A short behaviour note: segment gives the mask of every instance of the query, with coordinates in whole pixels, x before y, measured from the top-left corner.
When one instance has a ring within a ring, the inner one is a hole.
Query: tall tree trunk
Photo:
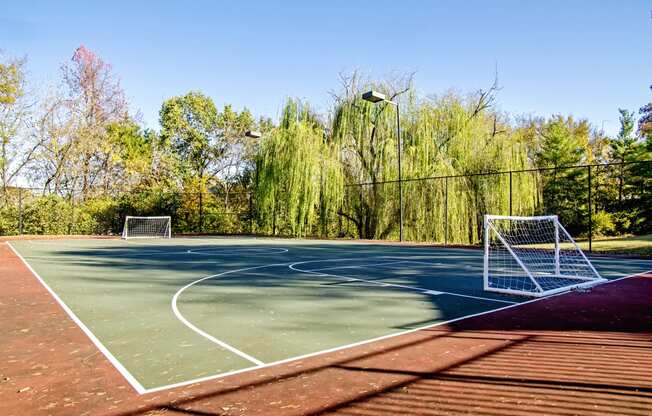
[[[203,173],[200,177],[199,201],[199,232],[202,233],[203,231],[203,223],[204,217],[203,219],[204,214],[203,209],[203,192],[204,188]]]

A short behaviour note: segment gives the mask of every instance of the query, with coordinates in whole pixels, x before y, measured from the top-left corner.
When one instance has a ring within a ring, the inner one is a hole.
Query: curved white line
[[[328,276],[341,279],[345,279],[349,281],[359,281],[377,285],[383,287],[395,287],[401,289],[416,291],[426,294],[436,295],[445,294],[459,297],[510,304],[517,304],[518,302],[483,297],[457,293],[452,292],[431,290],[419,287],[389,283],[375,280],[365,279],[339,275],[328,273],[323,273],[320,271],[314,271],[301,269],[294,267],[297,265],[309,263],[320,262],[345,261],[358,260],[349,258],[347,259],[338,259],[316,260],[312,260],[292,263],[288,266],[290,269],[298,272],[307,273],[324,277]]]
[[[179,310],[177,304],[179,296],[187,289],[196,284],[209,279],[223,276],[228,274],[251,270],[269,267],[280,266],[287,266],[288,263],[278,263],[232,270],[216,274],[203,277],[188,284],[179,289],[172,298],[171,305],[174,315],[185,325],[190,329],[206,339],[259,366],[266,364],[258,359],[234,347],[223,341],[216,338],[197,327],[184,317]]]

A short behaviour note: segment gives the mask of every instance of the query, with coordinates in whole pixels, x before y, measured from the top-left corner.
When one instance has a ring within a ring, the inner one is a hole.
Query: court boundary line
[[[47,284],[14,247],[9,241],[5,241],[12,251],[53,297],[70,317],[80,328],[118,371],[123,376],[139,395],[157,392],[222,378],[255,370],[274,366],[359,346],[416,332],[479,316],[485,315],[560,296],[566,295],[575,291],[567,291],[489,310],[411,329],[349,344],[298,356],[293,357],[264,364],[198,378],[187,380],[177,383],[150,388],[144,388],[137,380],[110,352]],[[599,283],[596,287],[647,274],[652,274],[652,269]],[[280,265],[288,265],[287,262]],[[265,265],[269,268],[273,265]]]
[[[50,294],[69,317],[82,331],[113,366],[124,378],[138,394],[144,394],[147,390],[126,368],[102,343],[84,323],[76,315],[58,295],[32,267],[18,251],[13,246],[10,242],[5,242],[12,251],[21,261],[40,283]]]
[[[363,345],[412,333],[423,330],[445,325],[466,319],[493,313],[548,299],[573,293],[575,291],[566,291],[543,297],[536,298],[523,302],[492,309],[474,314],[464,316],[445,321],[427,325],[403,331],[353,343],[319,351],[272,362],[259,366],[254,366],[223,373],[207,376],[167,385],[146,389],[145,394],[158,392],[171,389],[213,380],[257,370],[317,356]],[[601,283],[592,287],[596,287],[641,275],[652,274],[652,269],[649,270],[628,275]]]
[[[519,304],[520,302],[509,301],[505,300],[481,297],[481,296],[468,295],[445,291],[430,289],[414,286],[405,285],[390,283],[379,281],[339,275],[328,273],[322,273],[318,271],[312,271],[299,269],[294,267],[296,265],[314,262],[335,261],[339,261],[356,260],[349,257],[349,259],[337,259],[315,260],[296,262],[287,267],[293,270],[304,273],[325,276],[329,276],[342,279],[347,279],[351,281],[357,281],[369,283],[384,287],[394,287],[428,294],[432,294],[436,293],[438,295],[443,294],[460,297],[493,302],[512,304]],[[368,267],[371,265],[366,265],[364,266]]]

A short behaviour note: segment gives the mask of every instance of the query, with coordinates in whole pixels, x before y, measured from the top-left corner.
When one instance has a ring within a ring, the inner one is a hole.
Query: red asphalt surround
[[[391,414],[427,415],[456,414],[523,415],[540,413],[566,415],[602,414],[652,415],[652,273],[599,286],[588,293],[572,293],[324,355],[171,390],[138,395],[76,325],[7,245],[0,243],[0,358],[0,415],[14,415],[299,415],[333,413],[343,415],[373,416]]]

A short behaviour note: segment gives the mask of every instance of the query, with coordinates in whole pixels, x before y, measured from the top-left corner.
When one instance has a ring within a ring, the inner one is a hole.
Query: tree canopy
[[[397,239],[399,230],[398,159],[400,151],[406,239],[420,241],[478,243],[482,233],[482,217],[485,213],[558,214],[575,235],[587,234],[589,213],[594,219],[592,231],[605,234],[650,232],[652,222],[650,165],[642,162],[652,159],[652,103],[640,107],[638,120],[635,112],[619,108],[620,131],[612,138],[586,120],[563,114],[541,117],[508,114],[499,108],[499,83],[468,93],[449,91],[435,95],[422,95],[416,88],[411,75],[380,80],[365,79],[358,73],[341,76],[330,110],[317,114],[305,100],[287,99],[278,122],[263,117],[256,119],[246,108],[238,109],[196,90],[168,98],[161,104],[158,129],[144,129],[111,65],[82,45],[61,68],[60,82],[46,93],[36,94],[28,87],[25,59],[4,58],[0,62],[0,168],[2,187],[0,233],[16,233],[17,216],[33,215],[26,223],[35,232],[117,232],[123,215],[173,215],[175,230],[186,232],[255,233],[278,235]],[[384,102],[373,104],[361,99],[362,91],[379,90],[397,105]],[[598,163],[616,163],[592,171],[592,189],[588,188],[589,170],[575,166]],[[31,183],[28,201],[19,184]],[[250,129],[262,132],[262,139],[246,134]],[[31,208],[18,213],[18,200]],[[396,123],[401,116],[400,143]],[[60,211],[62,216],[49,215],[48,210]]]

